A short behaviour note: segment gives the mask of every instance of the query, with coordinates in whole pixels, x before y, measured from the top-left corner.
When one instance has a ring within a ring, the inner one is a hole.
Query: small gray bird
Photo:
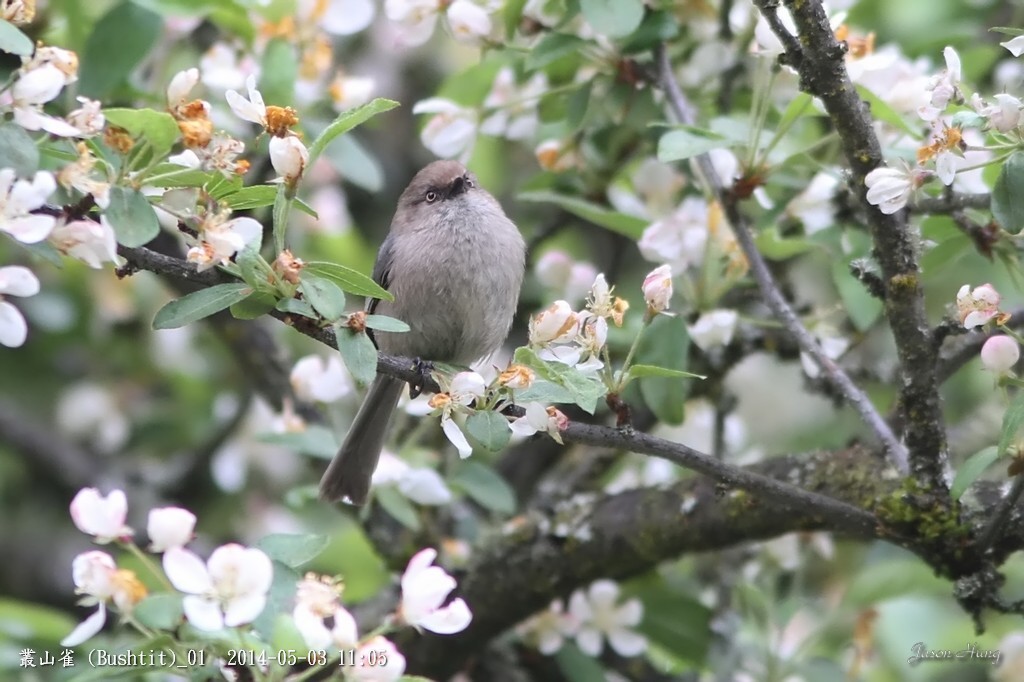
[[[444,160],[431,163],[417,173],[400,197],[389,233],[380,247],[372,278],[395,297],[393,302],[369,298],[366,311],[395,317],[409,324],[409,333],[374,333],[378,348],[385,353],[426,360],[466,364],[495,352],[506,338],[516,309],[525,266],[525,244],[519,232],[493,196],[478,185],[474,175],[456,161]],[[328,467],[320,483],[320,497],[331,502],[346,498],[353,504],[364,505],[383,444],[386,430],[403,388],[403,381],[378,373],[340,449]]]

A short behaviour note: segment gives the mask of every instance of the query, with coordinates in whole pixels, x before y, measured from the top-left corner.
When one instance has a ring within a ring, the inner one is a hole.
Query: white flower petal
[[[614,628],[608,634],[608,641],[611,647],[620,655],[626,657],[636,656],[644,652],[647,647],[647,639],[643,635],[624,628]]]
[[[465,459],[471,455],[473,450],[471,446],[457,424],[447,415],[442,417],[441,424],[443,431],[448,439],[457,449],[461,458]]]
[[[232,627],[251,622],[261,614],[266,604],[266,598],[265,594],[248,594],[235,597],[224,604],[224,621],[225,625]]]
[[[164,571],[173,586],[180,591],[192,594],[202,594],[212,591],[213,585],[210,575],[204,562],[193,552],[180,548],[172,548],[163,554],[163,565]]]
[[[65,638],[60,641],[61,647],[74,647],[86,641],[98,633],[103,627],[105,623],[106,613],[105,605],[101,602],[96,611],[77,626]]]
[[[183,603],[184,613],[189,623],[198,629],[206,631],[218,631],[224,628],[225,623],[218,603],[210,598],[194,595],[184,596]]]
[[[25,267],[19,266],[0,267],[0,294],[23,297],[32,296],[38,293],[40,289],[39,281],[32,271]]]
[[[436,610],[417,621],[420,627],[438,634],[452,634],[463,631],[472,620],[472,615],[464,599],[458,598],[446,606]]]

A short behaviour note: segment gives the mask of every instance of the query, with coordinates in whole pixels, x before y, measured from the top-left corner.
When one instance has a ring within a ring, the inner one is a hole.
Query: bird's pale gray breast
[[[507,334],[515,312],[523,275],[524,246],[521,234],[491,197],[471,194],[466,200],[455,201],[437,213],[436,220],[422,229],[396,236],[392,244],[394,262],[404,264],[403,268],[390,274],[389,289],[395,297],[395,302],[381,302],[376,311],[403,319],[412,329],[406,334],[377,334],[378,343],[385,352],[430,360],[469,363],[496,350]]]

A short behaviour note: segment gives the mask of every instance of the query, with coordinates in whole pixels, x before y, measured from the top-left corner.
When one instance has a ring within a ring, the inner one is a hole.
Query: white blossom
[[[457,40],[468,42],[475,42],[491,33],[492,25],[490,17],[483,8],[469,0],[455,0],[447,8],[447,19],[453,35]]]
[[[806,234],[810,235],[833,225],[835,218],[835,209],[834,199],[839,183],[838,179],[831,173],[819,172],[811,180],[807,187],[793,198],[786,207],[786,213],[802,223]]]
[[[157,552],[163,552],[176,547],[182,547],[192,540],[196,520],[196,516],[188,510],[178,507],[163,507],[150,510],[147,525],[147,534],[151,542],[150,551]]]
[[[200,243],[189,250],[186,256],[187,260],[197,264],[199,271],[205,271],[219,264],[225,264],[238,252],[250,244],[257,244],[262,234],[262,225],[254,219],[245,217],[223,220],[221,216],[215,216],[204,224],[199,234]]]
[[[259,549],[247,548],[237,544],[227,544],[216,549],[205,564],[195,553],[179,547],[171,548],[163,554],[163,570],[174,587],[185,594],[183,605],[186,618],[196,628],[207,631],[215,631],[252,622],[263,612],[272,580],[273,568],[269,557]]]
[[[896,168],[880,167],[869,172],[865,178],[865,184],[867,188],[866,198],[869,203],[877,206],[883,214],[894,214],[905,207],[918,183],[913,172]]]
[[[465,159],[470,155],[477,133],[476,113],[449,100],[435,97],[417,102],[413,109],[413,114],[435,114],[428,121],[421,132],[421,140],[424,146],[439,157]]]
[[[69,222],[59,222],[49,235],[49,241],[61,252],[85,263],[91,268],[100,269],[105,262],[118,263],[116,236],[105,215],[101,215],[99,222],[92,220],[76,220]]]
[[[125,524],[127,513],[127,502],[125,494],[122,490],[116,489],[103,497],[96,488],[83,488],[75,496],[70,505],[70,513],[73,521],[77,528],[87,534],[92,535],[97,543],[105,544],[117,539],[130,536],[134,532]]]
[[[632,629],[642,621],[643,607],[638,599],[630,599],[619,605],[619,586],[612,580],[598,580],[591,584],[587,591],[578,590],[570,597],[569,612],[580,624],[576,636],[577,644],[584,653],[596,657],[602,653],[604,638],[620,656],[635,656],[645,652],[647,645],[646,638]]]
[[[2,168],[0,172],[0,232],[6,232],[19,241],[25,243],[37,243],[46,238],[56,224],[56,217],[33,213],[37,209],[43,207],[50,196],[56,189],[55,177],[47,171],[38,171],[31,180],[16,180],[16,172],[10,168]]]
[[[999,313],[1000,294],[991,284],[986,283],[972,289],[970,285],[966,284],[959,289],[956,298],[956,304],[960,321],[966,329],[972,329],[985,324]]]
[[[446,605],[442,606],[449,595],[456,587],[456,581],[441,567],[432,565],[437,556],[436,550],[426,547],[411,558],[401,579],[402,597],[399,613],[403,620],[414,627],[425,629],[438,634],[453,634],[464,630],[472,620],[472,615],[464,599],[457,598]]]
[[[671,215],[654,222],[645,229],[638,244],[642,256],[650,262],[670,264],[674,272],[683,272],[691,265],[699,265],[703,260],[707,243],[709,228],[709,217],[708,206],[704,200],[688,196]]]
[[[542,654],[551,655],[557,652],[562,646],[565,640],[576,635],[579,629],[580,623],[573,615],[567,612],[561,599],[556,599],[543,611],[533,616],[516,627],[517,634],[535,645]]]
[[[727,346],[731,341],[736,329],[738,321],[738,312],[731,309],[716,309],[709,311],[703,312],[697,320],[691,325],[687,325],[688,332],[692,340],[704,351],[709,351],[713,348],[721,346]]]
[[[8,347],[19,347],[24,344],[27,337],[27,325],[20,311],[12,304],[4,300],[4,296],[12,296],[25,297],[37,294],[40,288],[39,282],[35,275],[27,268],[20,266],[6,266],[0,268],[0,345]]]
[[[354,389],[351,379],[336,353],[331,355],[325,361],[322,356],[314,354],[301,358],[294,366],[290,374],[290,381],[298,399],[310,402],[333,402],[353,393]]]

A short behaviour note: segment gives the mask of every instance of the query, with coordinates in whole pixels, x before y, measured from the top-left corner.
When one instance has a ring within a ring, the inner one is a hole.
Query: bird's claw
[[[415,399],[422,393],[427,380],[435,368],[432,362],[423,360],[420,358],[414,358],[414,369],[418,375],[417,378],[409,382],[409,391],[410,399]]]

